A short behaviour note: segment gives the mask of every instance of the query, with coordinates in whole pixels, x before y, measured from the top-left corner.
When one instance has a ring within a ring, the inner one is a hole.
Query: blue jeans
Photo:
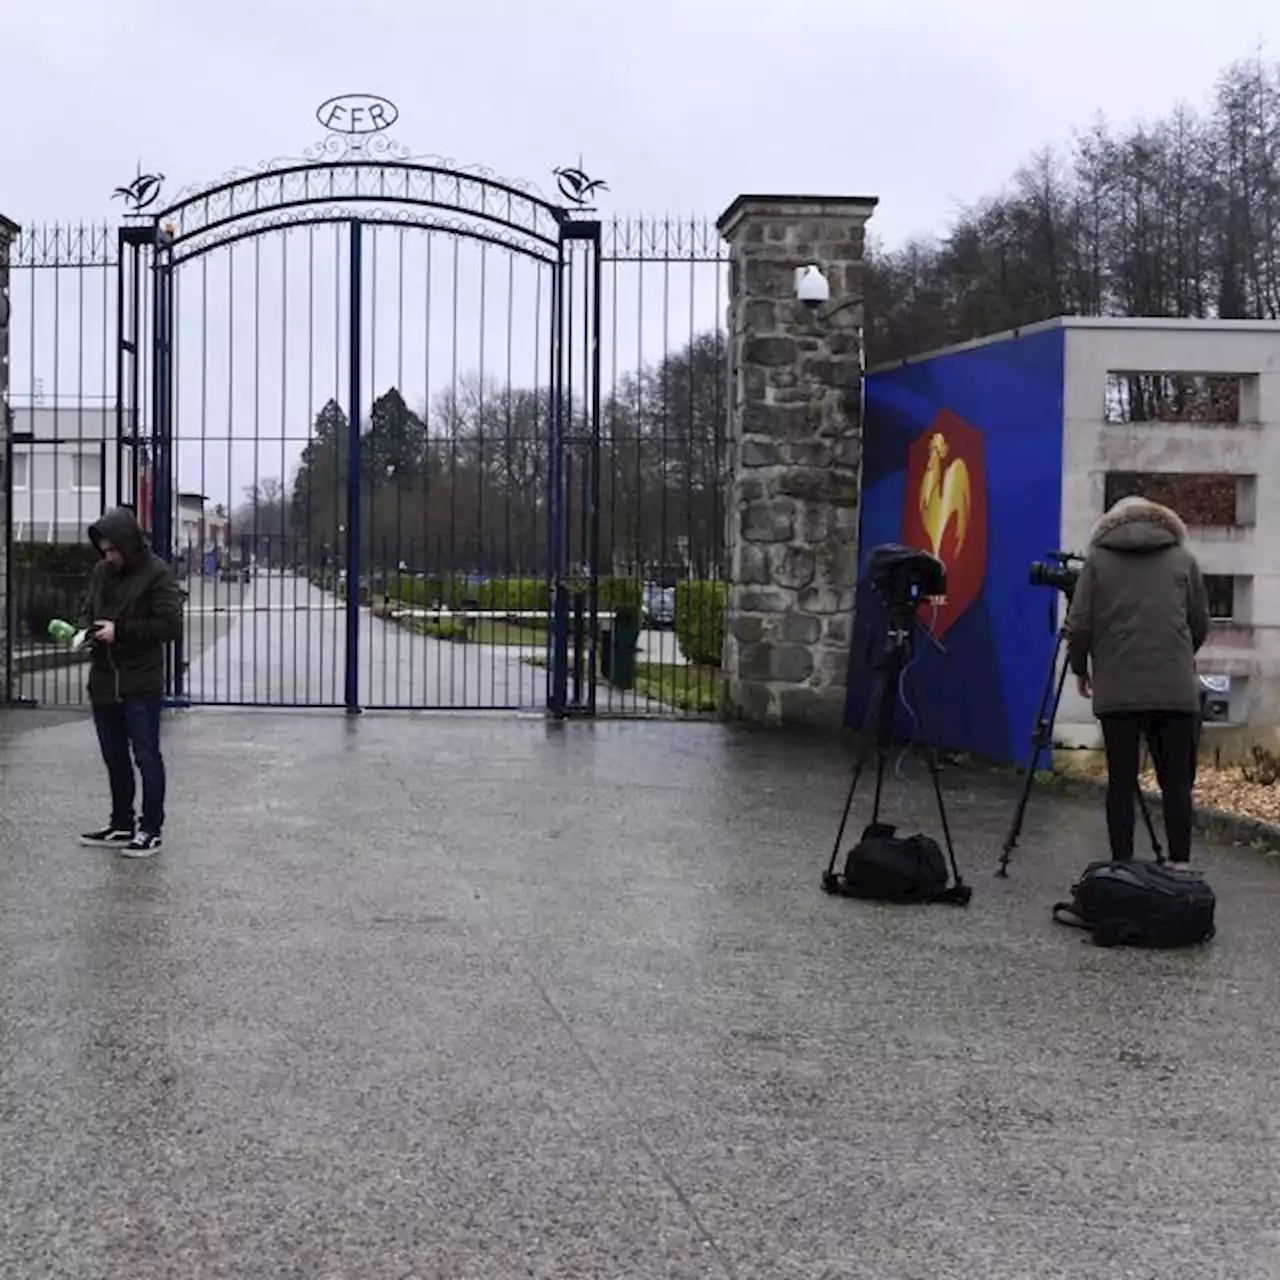
[[[135,826],[135,792],[134,761],[142,782],[142,805],[141,830],[159,836],[163,827],[166,778],[160,747],[160,729],[163,700],[127,698],[121,704],[94,704],[93,713],[100,746],[109,777],[112,805],[111,826],[121,830],[133,830]]]

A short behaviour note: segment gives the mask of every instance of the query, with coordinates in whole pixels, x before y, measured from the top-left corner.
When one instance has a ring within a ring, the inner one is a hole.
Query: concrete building
[[[211,571],[210,556],[213,564],[220,563],[230,544],[230,519],[224,509],[218,506],[210,507],[206,495],[194,492],[179,492],[177,496],[177,517],[175,527],[175,561],[185,572],[195,574]]]
[[[16,542],[74,542],[84,539],[86,526],[118,497],[115,406],[60,405],[15,406],[11,412],[14,443],[12,453],[13,537]],[[124,453],[125,493],[132,485],[130,454]]]
[[[1066,604],[1060,592],[1031,582],[1030,566],[1055,549],[1084,553],[1096,519],[1117,499],[1136,492],[1174,507],[1188,525],[1190,544],[1206,576],[1215,623],[1199,659],[1200,675],[1218,678],[1223,715],[1204,741],[1229,759],[1280,736],[1280,373],[1280,322],[1063,317],[869,371],[866,381],[861,558],[881,542],[908,542],[941,557],[948,568],[948,591],[933,619],[941,647],[926,646],[914,673],[929,715],[929,733],[939,744],[1011,762],[1025,760],[1055,644],[1049,606]],[[1096,749],[1102,744],[1091,709],[1069,680],[1055,722],[1054,740],[1061,747]],[[856,720],[860,704],[854,698],[847,715]]]
[[[1084,549],[1093,521],[1118,497],[1141,490],[1158,499],[1170,476],[1196,477],[1206,509],[1180,511],[1190,528],[1190,542],[1210,585],[1215,627],[1199,661],[1201,673],[1230,677],[1227,722],[1206,739],[1233,755],[1248,743],[1280,735],[1280,435],[1280,323],[1267,321],[1066,318],[1062,499],[1062,546]],[[1086,703],[1069,687],[1059,715],[1056,737],[1066,745],[1100,747],[1097,727]],[[1214,499],[1211,476],[1221,477],[1225,501]]]

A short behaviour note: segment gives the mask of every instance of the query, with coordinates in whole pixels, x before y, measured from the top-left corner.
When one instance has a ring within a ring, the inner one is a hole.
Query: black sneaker
[[[160,836],[143,832],[139,832],[119,848],[119,852],[122,856],[130,858],[147,858],[152,856],[160,850],[162,843]]]
[[[109,826],[96,831],[84,833],[80,836],[80,843],[85,846],[101,848],[116,848],[126,845],[135,838],[135,832],[132,828],[124,829],[113,826]]]

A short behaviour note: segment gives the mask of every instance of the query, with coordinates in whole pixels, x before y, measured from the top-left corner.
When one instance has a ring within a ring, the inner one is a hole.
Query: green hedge
[[[69,544],[19,542],[14,544],[11,561],[13,593],[12,602],[19,634],[33,641],[41,641],[46,635],[49,622],[57,617],[75,622],[76,612],[86,589],[89,576],[100,556],[91,545],[81,543]]]
[[[693,580],[678,582],[676,588],[676,611],[675,628],[681,650],[687,662],[719,667],[722,659],[726,622],[727,588],[725,583]]]
[[[14,542],[12,560],[15,571],[26,570],[39,574],[62,575],[81,575],[86,579],[100,558],[95,548],[87,543]]]
[[[457,609],[470,602],[478,609],[489,611],[545,611],[549,609],[549,584],[542,578],[496,578],[477,584],[469,584],[465,576],[416,578],[410,575],[389,574],[384,587],[388,595],[412,607],[438,607]],[[600,578],[599,583],[599,608],[603,613],[627,604],[638,609],[641,597],[641,586],[638,580],[627,578]]]

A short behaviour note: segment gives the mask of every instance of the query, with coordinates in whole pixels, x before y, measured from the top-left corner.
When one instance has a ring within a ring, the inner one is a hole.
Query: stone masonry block
[[[780,631],[781,637],[785,642],[809,646],[817,643],[824,629],[821,620],[815,617],[801,614],[791,614],[783,618]]]
[[[770,543],[789,541],[793,535],[796,508],[795,503],[784,497],[763,499],[748,503],[743,512],[741,532],[743,537],[749,541]]]
[[[739,674],[742,679],[788,683],[800,683],[810,679],[815,669],[814,656],[810,648],[800,645],[761,642],[742,646],[739,655]]]
[[[820,553],[806,547],[776,546],[769,547],[768,556],[771,580],[779,586],[795,590],[807,587],[813,582],[817,571],[817,558]]]
[[[796,594],[777,587],[736,587],[730,592],[730,614],[737,613],[783,614],[789,612],[795,607]]]
[[[796,602],[799,610],[805,613],[820,615],[851,614],[854,604],[854,593],[853,589],[841,590],[828,586],[822,585],[810,587],[800,592]]]
[[[738,583],[750,585],[767,585],[770,581],[770,572],[767,546],[754,543],[743,542],[737,547],[733,561],[735,572],[735,579]]]
[[[803,724],[830,730],[838,729],[843,723],[846,699],[846,690],[836,687],[820,688],[802,686],[781,689],[779,693],[778,720],[784,724]]]
[[[773,489],[782,496],[813,502],[827,502],[836,505],[857,506],[860,498],[860,478],[855,472],[838,471],[833,468],[808,468],[796,467],[775,478]]]
[[[729,682],[725,700],[726,713],[730,718],[741,719],[751,723],[764,724],[776,723],[779,719],[776,694],[768,683],[737,679]]]
[[[799,357],[799,352],[794,339],[788,336],[770,336],[748,337],[744,345],[743,358],[747,363],[768,369],[779,366],[794,367]]]

